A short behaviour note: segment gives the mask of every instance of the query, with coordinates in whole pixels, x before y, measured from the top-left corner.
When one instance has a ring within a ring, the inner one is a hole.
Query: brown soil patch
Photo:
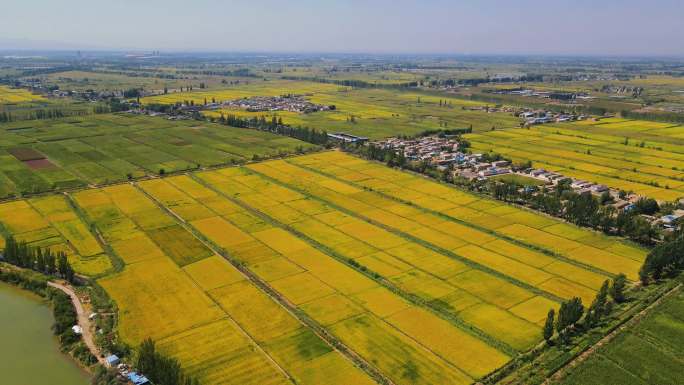
[[[25,163],[29,168],[37,170],[42,169],[55,169],[58,167],[52,163],[47,159],[33,159],[35,160],[30,160],[24,161],[24,165]]]
[[[43,154],[31,148],[26,148],[17,147],[6,150],[17,159],[21,161],[28,161],[42,159],[47,158]]]

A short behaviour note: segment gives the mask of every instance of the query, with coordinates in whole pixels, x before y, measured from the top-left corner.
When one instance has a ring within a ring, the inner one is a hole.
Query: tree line
[[[630,119],[645,120],[661,122],[665,122],[684,123],[684,115],[679,113],[673,112],[664,112],[660,111],[648,112],[639,112],[635,111],[623,110],[620,114],[622,118]]]
[[[136,368],[148,378],[153,384],[174,385],[200,385],[199,380],[190,376],[184,374],[180,363],[174,358],[165,356],[156,350],[155,344],[149,337],[141,343],[138,353],[136,364]]]
[[[306,127],[295,127],[283,124],[282,119],[274,116],[269,120],[264,117],[241,118],[231,114],[227,115],[221,114],[220,118],[211,120],[229,126],[241,128],[251,128],[269,132],[279,135],[292,137],[313,144],[324,145],[328,144],[328,136],[326,131],[321,131]]]
[[[571,179],[562,180],[552,189],[527,186],[511,181],[471,181],[461,178],[454,178],[449,169],[439,170],[428,162],[409,162],[401,152],[397,152],[393,149],[386,149],[371,144],[366,146],[347,145],[342,148],[368,159],[384,162],[391,167],[397,167],[425,174],[441,181],[455,184],[473,191],[487,194],[499,200],[525,205],[531,208],[566,220],[579,226],[590,227],[610,235],[626,236],[638,243],[649,246],[653,245],[658,235],[658,230],[639,214],[651,215],[660,210],[658,203],[651,198],[643,198],[636,202],[630,211],[620,211],[611,205],[612,197],[607,192],[597,198],[590,193],[577,193],[570,187]],[[485,162],[505,159],[497,154],[486,154]],[[517,165],[524,168],[528,165]]]
[[[13,121],[13,117],[11,113],[7,112],[1,112],[0,115],[0,123],[12,122]]]
[[[640,281],[645,285],[653,281],[657,281],[663,278],[671,278],[677,276],[684,268],[684,229],[680,228],[675,236],[672,240],[660,244],[650,251],[645,260],[639,272]]]
[[[542,332],[544,340],[550,344],[555,332],[557,333],[561,344],[568,344],[574,334],[586,331],[594,327],[599,325],[600,321],[611,312],[614,303],[621,303],[625,301],[625,291],[627,280],[625,274],[620,274],[611,282],[606,280],[597,294],[591,305],[587,308],[582,304],[582,300],[578,297],[575,297],[562,303],[557,314],[554,309],[549,310]]]
[[[5,238],[5,246],[2,256],[5,262],[9,263],[16,266],[32,270],[51,276],[59,277],[71,283],[75,283],[75,273],[67,258],[66,254],[61,251],[55,254],[48,248],[43,248],[31,246],[23,241],[18,243],[12,235]]]
[[[627,236],[632,240],[644,245],[652,245],[658,236],[658,230],[639,214],[651,215],[661,210],[658,203],[650,198],[640,198],[629,211],[617,210],[612,204],[613,199],[608,192],[604,192],[599,198],[589,192],[577,193],[570,187],[571,179],[560,180],[553,188],[526,186],[512,181],[496,181],[478,182],[458,181],[457,183],[467,185],[470,189],[486,193],[499,200],[521,204],[556,217],[562,218],[579,226],[592,228],[610,235]]]
[[[346,86],[354,88],[376,88],[391,89],[414,88],[418,86],[418,82],[414,81],[401,83],[393,83],[393,84],[369,82],[361,80],[343,80],[312,77],[284,76],[281,79],[288,80],[309,81],[328,84],[333,84],[342,86]]]

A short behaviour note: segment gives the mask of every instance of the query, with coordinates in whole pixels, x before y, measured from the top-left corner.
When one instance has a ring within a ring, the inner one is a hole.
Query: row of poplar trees
[[[157,350],[155,344],[151,339],[147,338],[141,343],[138,354],[136,364],[136,368],[155,384],[172,385],[200,385],[199,380],[184,374],[180,364],[175,358],[165,356]]]
[[[567,344],[570,340],[572,333],[579,330],[587,330],[597,326],[601,319],[610,313],[614,302],[619,304],[625,300],[625,296],[624,292],[627,281],[625,274],[620,274],[613,280],[612,285],[607,279],[603,284],[592,303],[586,310],[580,298],[575,297],[561,304],[557,315],[553,308],[549,312],[543,330],[543,337],[549,344],[555,332],[558,332],[559,340],[562,344]]]
[[[75,277],[75,273],[69,262],[65,253],[61,251],[57,253],[53,253],[50,249],[31,246],[24,242],[17,242],[14,237],[10,236],[5,237],[5,248],[2,255],[5,262],[20,267],[33,270],[48,275],[60,277],[73,284]]]

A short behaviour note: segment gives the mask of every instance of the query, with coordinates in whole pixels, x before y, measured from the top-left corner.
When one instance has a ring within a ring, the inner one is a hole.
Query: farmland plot
[[[314,383],[312,379],[336,376],[342,382],[352,378],[359,383],[369,383],[371,379],[307,329],[294,317],[264,293],[259,290],[228,262],[212,253],[210,249],[181,226],[132,185],[120,185],[97,190],[88,190],[75,194],[75,200],[101,232],[125,266],[122,271],[98,280],[118,304],[120,315],[119,332],[126,342],[136,344],[148,336],[158,341],[160,349],[179,359],[189,372],[209,384],[219,383],[252,384]],[[266,334],[261,327],[264,314],[283,323],[272,325],[272,331]],[[282,350],[293,352],[304,351],[301,356],[280,355]],[[245,299],[249,299],[248,307],[240,304]]]
[[[332,258],[293,234],[264,220],[241,205],[245,202],[238,201],[241,216],[217,214],[215,219],[204,219],[191,222],[192,226],[258,275],[282,295],[301,309],[312,319],[329,328],[338,339],[363,357],[372,360],[382,373],[398,383],[407,382],[403,376],[408,364],[416,383],[431,383],[449,378],[451,382],[468,383],[474,378],[484,375],[507,360],[506,355],[466,332],[426,312],[425,318],[442,324],[446,332],[452,333],[461,341],[469,341],[467,349],[458,353],[469,352],[470,359],[466,361],[412,330],[389,318],[397,310],[418,308],[365,276]],[[163,197],[156,197],[153,192],[161,189],[155,184],[183,185],[191,188],[197,194],[203,188],[202,196],[234,202],[226,196],[236,189],[243,191],[244,187],[230,182],[230,175],[266,188],[259,192],[284,204],[300,200],[301,196],[287,189],[262,183],[259,178],[243,178],[244,174],[233,169],[200,173],[201,183],[186,176],[141,182],[140,186],[164,203]],[[291,205],[315,213],[323,213],[324,209],[305,202]],[[245,200],[255,203],[254,199],[245,194]],[[211,188],[204,186],[210,181]],[[441,354],[436,356],[431,351]]]
[[[260,131],[223,126],[206,122],[180,121],[171,121],[160,118],[122,114],[106,114],[58,119],[5,123],[0,131],[3,139],[0,145],[0,198],[13,195],[79,187],[89,184],[104,184],[154,174],[195,169],[199,166],[226,164],[248,160],[255,156],[264,157],[293,152],[298,148],[307,149],[315,147],[308,143]]]
[[[65,252],[70,263],[77,273],[92,276],[100,276],[112,268],[111,261],[81,218],[76,215],[69,206],[65,196],[48,196],[24,201],[17,201],[0,204],[0,224],[7,234],[12,234],[17,240],[26,242],[30,245],[49,248],[54,252],[61,251]]]

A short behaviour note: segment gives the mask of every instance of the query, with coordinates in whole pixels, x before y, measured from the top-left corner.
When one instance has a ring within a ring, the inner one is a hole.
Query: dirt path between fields
[[[94,337],[92,333],[91,322],[80,299],[71,287],[58,283],[50,281],[48,285],[61,291],[68,295],[71,299],[77,314],[78,324],[81,328],[83,340],[90,351],[97,359],[99,363],[104,365],[105,361],[99,349],[95,343]]]
[[[592,355],[601,347],[613,340],[616,336],[637,323],[647,315],[654,308],[662,302],[666,298],[680,290],[683,284],[679,284],[663,295],[647,307],[638,313],[622,325],[604,337],[591,347],[569,362],[563,367],[544,381],[543,385],[550,385],[563,378],[567,371],[577,366],[588,359]]]

